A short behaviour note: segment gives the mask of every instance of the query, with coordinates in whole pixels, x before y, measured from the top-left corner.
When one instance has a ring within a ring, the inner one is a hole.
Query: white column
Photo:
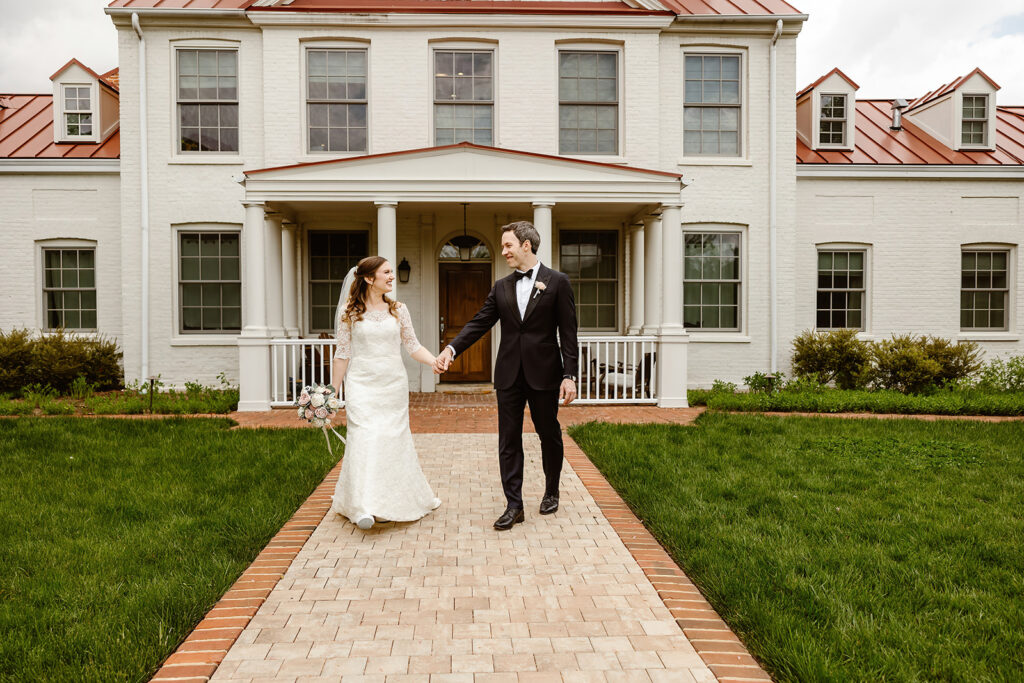
[[[629,325],[627,335],[637,335],[641,334],[644,318],[644,268],[645,264],[644,253],[644,231],[640,225],[633,225],[629,227],[630,235],[630,308]]]
[[[265,217],[266,242],[266,255],[265,259],[266,279],[267,317],[268,335],[273,338],[282,338],[285,334],[283,319],[283,272],[282,227],[283,215],[273,212],[268,212]]]
[[[662,310],[660,330],[657,378],[658,406],[663,407],[687,407],[687,363],[688,335],[683,325],[682,297],[683,283],[683,241],[681,225],[681,204],[663,204],[661,217],[662,229]]]
[[[282,285],[281,289],[282,295],[283,324],[286,336],[296,339],[299,335],[298,298],[297,248],[298,232],[296,224],[286,220],[282,222],[281,243]]]
[[[538,259],[545,265],[549,267],[553,267],[552,258],[552,208],[555,202],[537,201],[532,204],[534,211],[533,223],[540,236],[540,243],[537,253]]]
[[[378,201],[374,202],[377,209],[377,254],[389,261],[396,272],[395,276],[393,298],[398,298],[399,285],[397,275],[397,268],[399,263],[397,259],[397,217],[396,213],[397,201]]]
[[[266,309],[266,244],[265,209],[264,204],[245,202],[245,219],[242,233],[245,269],[243,283],[245,298],[245,324],[237,341],[239,349],[239,411],[261,411],[270,409],[270,353]]]
[[[644,234],[643,238],[644,246],[644,293],[643,334],[648,335],[658,334],[661,318],[661,291],[662,287],[661,272],[662,224],[659,216],[650,215],[644,217]]]

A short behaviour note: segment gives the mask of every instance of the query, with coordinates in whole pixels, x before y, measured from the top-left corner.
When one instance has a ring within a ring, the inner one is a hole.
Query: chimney
[[[893,101],[892,108],[892,123],[889,130],[898,131],[902,130],[902,110],[908,107],[908,102],[904,99],[898,98]]]

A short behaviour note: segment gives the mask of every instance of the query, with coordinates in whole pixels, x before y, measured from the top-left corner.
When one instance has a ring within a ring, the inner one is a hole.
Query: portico
[[[245,221],[242,233],[245,281],[243,330],[239,338],[240,410],[261,410],[288,403],[295,383],[329,380],[324,374],[332,346],[327,318],[340,291],[340,280],[350,261],[367,254],[380,254],[397,266],[405,262],[412,274],[395,288],[397,298],[409,305],[421,343],[436,353],[447,323],[442,295],[446,286],[469,298],[460,308],[479,305],[483,298],[470,293],[472,278],[490,283],[508,273],[498,246],[497,227],[512,220],[531,219],[541,234],[540,260],[558,269],[602,259],[601,253],[566,256],[559,254],[560,230],[599,226],[622,236],[613,283],[617,302],[613,326],[604,321],[599,336],[581,329],[581,380],[590,383],[592,402],[615,401],[655,402],[666,407],[686,406],[686,334],[682,324],[682,233],[680,219],[682,182],[678,174],[464,144],[247,171],[244,180]],[[437,380],[429,370],[409,364],[411,388],[433,392]],[[475,239],[479,248],[461,255],[448,244],[459,235]],[[339,248],[331,235],[348,235]]]

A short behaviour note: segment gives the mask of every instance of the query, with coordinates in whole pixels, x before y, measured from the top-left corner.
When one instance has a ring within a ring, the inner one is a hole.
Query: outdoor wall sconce
[[[400,283],[408,283],[411,271],[411,267],[407,260],[404,257],[398,267],[398,275]]]

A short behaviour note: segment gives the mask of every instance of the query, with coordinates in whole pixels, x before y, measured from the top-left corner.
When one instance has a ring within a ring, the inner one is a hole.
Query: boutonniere
[[[540,295],[546,288],[545,283],[541,281],[537,281],[534,286],[535,290],[534,298]]]

